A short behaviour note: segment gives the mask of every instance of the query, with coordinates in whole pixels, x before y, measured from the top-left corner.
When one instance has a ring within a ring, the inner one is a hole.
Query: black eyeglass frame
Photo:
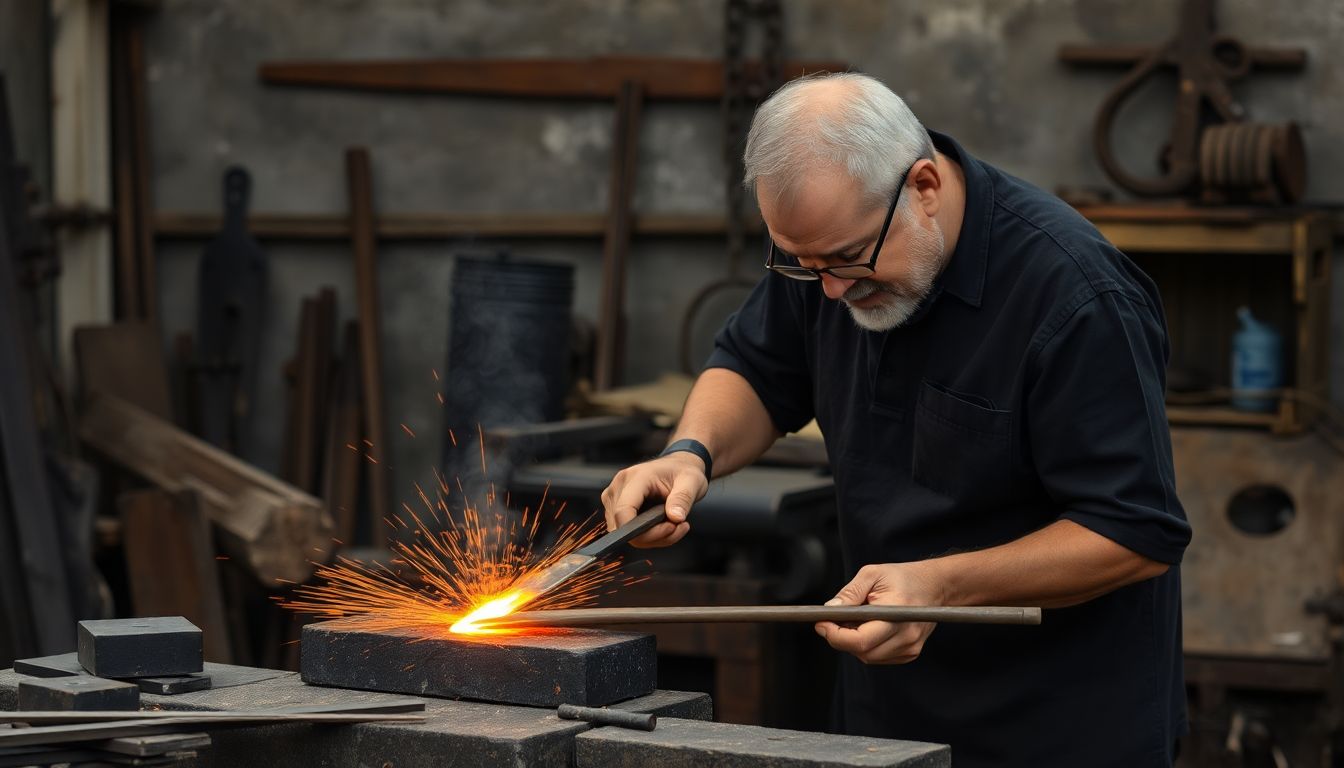
[[[824,273],[843,280],[861,279],[875,274],[875,267],[906,182],[909,173],[922,157],[920,157],[902,173],[869,261],[865,264],[844,264],[830,267],[810,268],[795,264],[775,264],[777,248],[772,238],[767,233],[767,259],[764,265],[766,269],[782,276],[797,280],[808,281],[818,281]]]

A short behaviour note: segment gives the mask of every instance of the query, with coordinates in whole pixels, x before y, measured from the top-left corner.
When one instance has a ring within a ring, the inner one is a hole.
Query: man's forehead
[[[842,171],[813,173],[789,186],[789,191],[782,195],[766,178],[757,183],[758,204],[771,233],[784,245],[786,240],[803,247],[815,240],[853,235],[852,228],[867,221],[869,211],[863,204],[862,186],[853,178]]]

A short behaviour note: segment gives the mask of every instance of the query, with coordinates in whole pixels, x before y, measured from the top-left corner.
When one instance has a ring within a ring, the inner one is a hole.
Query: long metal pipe
[[[850,606],[787,605],[783,606],[743,606],[631,607],[565,609],[519,612],[495,619],[481,625],[495,627],[549,626],[585,627],[616,624],[699,623],[817,622],[859,623],[876,620],[896,622],[935,622],[991,624],[1034,625],[1041,623],[1041,609],[1033,607],[965,607],[868,605]]]

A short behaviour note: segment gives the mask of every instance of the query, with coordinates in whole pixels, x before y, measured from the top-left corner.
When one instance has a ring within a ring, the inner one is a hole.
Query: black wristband
[[[663,457],[676,452],[688,452],[700,457],[705,466],[706,479],[712,479],[712,458],[708,449],[697,440],[687,438],[677,440],[670,444],[660,453],[658,457]]]

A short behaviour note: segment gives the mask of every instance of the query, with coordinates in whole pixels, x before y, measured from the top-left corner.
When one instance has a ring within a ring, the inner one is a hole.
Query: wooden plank
[[[74,348],[81,400],[93,391],[102,391],[119,397],[164,420],[172,420],[173,404],[162,345],[156,328],[143,322],[131,321],[102,326],[77,327],[74,333]]]
[[[116,270],[116,317],[120,320],[143,320],[137,249],[136,217],[134,207],[134,175],[136,166],[129,105],[129,58],[127,40],[129,21],[125,13],[114,15],[112,30],[112,69],[111,78],[113,125],[113,154],[115,258]]]
[[[142,15],[134,9],[114,8],[112,22],[112,112],[114,123],[114,163],[117,313],[118,318],[157,322],[157,270],[154,254],[150,159],[146,97]]]
[[[383,456],[388,448],[388,436],[382,382],[382,357],[380,303],[370,157],[366,148],[355,147],[347,150],[346,161],[350,208],[350,226],[358,304],[364,423],[364,438],[373,444],[371,451],[378,456]],[[391,513],[391,495],[382,458],[377,458],[367,468],[369,502],[375,529],[374,545],[385,546],[386,527],[382,523]]]
[[[342,546],[347,548],[356,544],[356,526],[358,521],[359,481],[362,462],[360,453],[350,447],[358,444],[362,415],[362,399],[360,390],[362,375],[359,353],[359,332],[357,323],[350,321],[345,326],[341,355],[332,386],[330,429],[327,437],[324,467],[323,497],[336,520],[336,537]]]
[[[86,206],[96,210],[108,210],[111,205],[109,106],[107,69],[108,53],[108,3],[103,0],[54,0],[51,4],[52,26],[52,204],[58,206]],[[54,241],[62,262],[62,275],[56,286],[57,334],[62,370],[73,370],[70,343],[74,327],[106,323],[113,319],[113,288],[110,232],[103,225],[84,228],[60,228]]]
[[[151,150],[149,139],[149,119],[146,91],[146,78],[142,18],[138,15],[129,21],[126,40],[129,129],[133,163],[132,201],[140,301],[142,318],[156,326],[158,322],[158,293],[157,264],[152,226],[153,214]]]
[[[132,609],[135,616],[184,616],[202,630],[204,660],[219,663],[233,663],[209,520],[201,510],[198,495],[190,491],[173,494],[157,489],[122,493],[118,500]]]
[[[599,238],[605,234],[606,216],[599,213],[532,213],[514,214],[492,213],[409,213],[376,215],[374,229],[378,240],[413,241],[453,239],[465,237],[573,238]],[[260,213],[249,216],[246,227],[256,237],[262,239],[337,241],[350,239],[349,217],[345,215],[315,214],[278,214]],[[719,237],[727,231],[723,214],[632,213],[631,233],[640,236],[690,236]],[[159,237],[169,239],[206,239],[218,232],[223,220],[217,214],[159,210],[154,217],[154,232]],[[758,215],[747,219],[747,231],[757,233],[763,229]]]
[[[451,59],[396,61],[288,61],[263,63],[259,69],[260,80],[273,85],[309,86],[378,91],[436,93],[520,97],[602,99],[615,98],[626,81],[638,82],[649,100],[720,100],[723,92],[724,73],[721,60],[633,57],[597,57],[586,59]],[[840,61],[782,61],[780,72],[785,79],[822,71],[843,72],[850,68]],[[745,77],[749,82],[760,68],[760,61],[745,62]]]
[[[194,490],[199,493],[203,510],[217,527],[221,545],[230,556],[240,561],[267,586],[279,581],[301,582],[310,576],[314,567],[308,560],[315,548],[326,550],[332,528],[332,520],[320,501],[122,399],[101,393],[91,394],[80,424],[80,439],[104,456],[168,491]]]
[[[287,397],[287,420],[282,451],[280,477],[304,491],[312,492],[311,483],[313,472],[313,447],[310,443],[314,430],[314,405],[311,394],[312,383],[311,376],[312,357],[315,353],[316,301],[312,298],[303,298],[301,302],[299,327],[295,353],[285,366]]]
[[[307,484],[303,488],[312,494],[321,497],[325,487],[323,481],[322,468],[331,411],[331,389],[334,360],[333,346],[337,338],[337,314],[336,291],[329,287],[323,287],[316,298],[314,342],[314,352],[307,371],[300,371],[301,377],[311,377],[311,385],[307,385],[314,404],[309,437],[309,447],[312,454]]]
[[[613,155],[609,187],[608,208],[604,237],[602,285],[597,333],[597,350],[593,384],[596,391],[603,391],[619,385],[624,361],[624,300],[626,263],[629,257],[631,234],[631,215],[637,169],[638,148],[643,96],[642,86],[634,81],[625,81],[621,86],[616,108],[612,148]]]
[[[1270,428],[1274,426],[1278,419],[1275,413],[1262,413],[1236,410],[1229,407],[1198,407],[1169,405],[1166,410],[1169,423],[1175,425],[1208,425]]]
[[[1249,224],[1230,223],[1221,225],[1183,222],[1139,222],[1106,220],[1093,222],[1110,242],[1123,251],[1147,251],[1172,253],[1229,253],[1282,254],[1292,249],[1292,226],[1290,222],[1265,221]]]

